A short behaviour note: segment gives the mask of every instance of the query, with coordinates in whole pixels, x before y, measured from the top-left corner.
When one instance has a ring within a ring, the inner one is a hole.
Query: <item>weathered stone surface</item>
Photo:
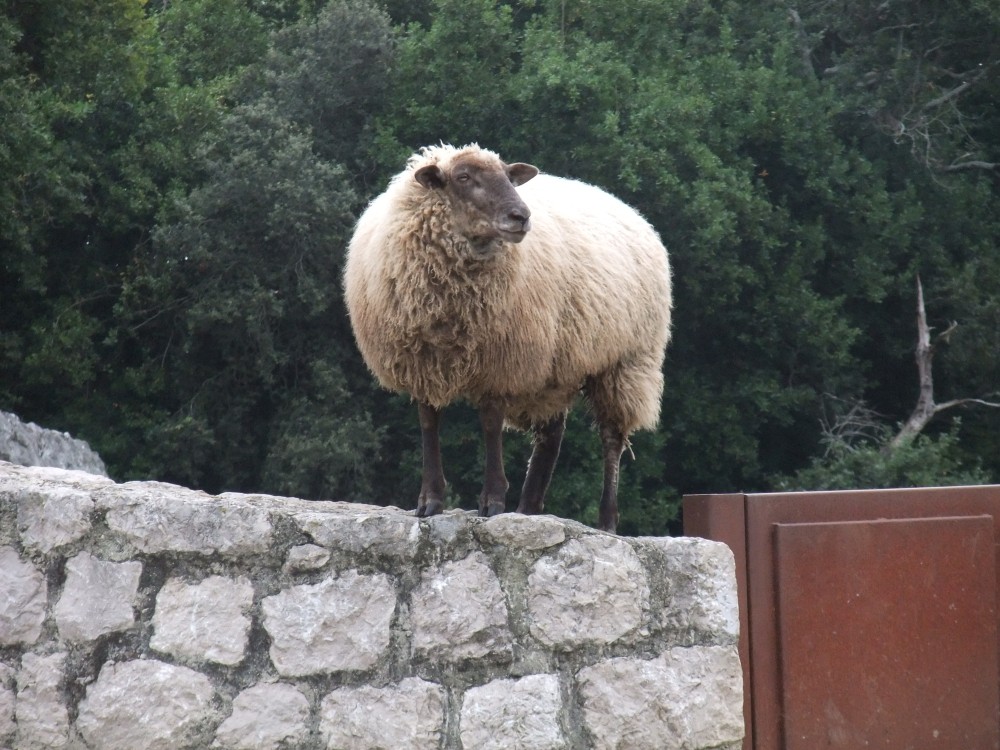
[[[324,513],[312,511],[297,513],[295,517],[301,529],[320,545],[354,554],[369,552],[382,556],[410,560],[416,555],[420,538],[420,520],[395,508],[385,508],[375,512]]]
[[[286,573],[292,573],[310,571],[321,569],[330,561],[331,552],[323,547],[311,544],[295,546],[289,550],[283,569]]]
[[[10,743],[16,730],[15,717],[15,699],[14,684],[15,670],[4,662],[0,662],[0,748],[7,747]]]
[[[736,746],[743,736],[742,697],[742,674],[736,646],[675,647],[656,659],[614,658],[580,670],[578,680],[585,726],[595,740],[595,750],[682,750]]]
[[[381,689],[369,686],[340,688],[327,695],[321,705],[320,731],[326,747],[332,750],[437,750],[444,728],[444,691],[442,686],[416,678],[408,678],[393,686]]]
[[[500,679],[466,691],[461,711],[461,740],[464,747],[479,750],[559,750],[569,747],[560,725],[561,698],[558,676],[554,674],[539,674],[516,679]]]
[[[329,578],[317,584],[295,586],[261,601],[265,627],[271,639],[270,658],[282,676],[300,676],[347,670],[363,670],[371,668],[386,651],[390,640],[390,624],[396,604],[396,591],[391,579],[385,574],[362,575],[353,569],[335,578]]]
[[[588,643],[609,644],[639,629],[649,605],[649,590],[645,570],[631,546],[619,537],[596,535],[571,540],[553,554],[539,558],[529,574],[527,596],[531,633],[544,644],[562,649],[570,649]]]
[[[96,682],[87,688],[86,696],[80,704],[76,727],[89,747],[104,750],[165,750],[196,749],[208,747],[217,717],[212,707],[213,689],[208,677],[189,669],[153,660],[137,660],[119,664],[109,663],[103,667]]]
[[[66,582],[54,612],[60,635],[65,640],[76,643],[90,641],[106,633],[124,630],[134,623],[133,606],[143,566],[138,560],[118,563],[102,561],[87,552],[81,552],[66,563]]]
[[[69,742],[69,725],[68,712],[62,696],[61,686],[64,679],[64,666],[66,655],[63,651],[46,656],[26,653],[22,658],[20,671],[17,676],[17,691],[15,717],[17,724],[17,750],[53,750],[67,746]]]
[[[239,663],[245,656],[251,622],[247,614],[253,600],[253,585],[244,577],[234,579],[218,576],[211,576],[197,584],[189,585],[180,579],[169,579],[157,595],[153,621],[153,636],[149,644],[154,650],[172,655],[176,658],[213,662],[231,666]]]
[[[0,645],[33,644],[38,640],[46,614],[47,594],[47,584],[44,576],[31,564],[21,560],[17,552],[12,547],[0,547]]]
[[[566,540],[565,523],[551,516],[532,516],[510,513],[492,517],[477,527],[476,533],[479,538],[487,543],[500,544],[532,550],[540,550],[560,544]]]
[[[483,553],[473,553],[461,561],[448,562],[425,572],[412,596],[410,609],[414,651],[419,654],[433,654],[436,659],[454,660],[511,654],[512,638],[508,628],[507,607],[499,581]]]
[[[33,489],[20,492],[17,498],[17,521],[21,539],[25,546],[47,553],[56,548],[74,542],[88,532],[91,525],[90,516],[94,503],[89,492],[77,488],[56,486],[44,489]]]
[[[292,747],[303,741],[308,733],[309,702],[299,689],[287,684],[259,684],[241,692],[234,700],[231,714],[218,729],[214,746],[230,750],[276,750],[280,747]]]
[[[0,684],[0,747],[6,747],[11,741],[16,730],[15,717],[15,693],[12,689]]]
[[[702,635],[716,636],[727,633],[734,643],[739,635],[739,616],[734,556],[729,547],[723,543],[687,537],[667,538],[642,537],[631,540],[638,548],[652,551],[659,563],[657,572],[662,580],[668,583],[669,603],[657,613],[662,625],[693,640]]]
[[[229,556],[239,556],[265,553],[270,546],[273,530],[266,510],[231,498],[223,499],[172,485],[155,482],[131,482],[96,492],[97,508],[107,511],[107,523],[110,528],[121,533],[142,552],[193,552],[207,555],[217,553]]]
[[[100,457],[85,441],[74,438],[67,433],[44,428],[30,422],[24,423],[14,414],[0,411],[0,459],[25,466],[42,466],[85,471],[89,473],[106,476],[106,468]]]

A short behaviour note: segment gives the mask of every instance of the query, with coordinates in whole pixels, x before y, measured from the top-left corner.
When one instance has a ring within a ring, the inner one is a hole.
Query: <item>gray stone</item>
[[[266,510],[230,496],[226,499],[214,498],[204,493],[158,482],[131,482],[96,492],[97,508],[107,511],[107,523],[112,530],[120,532],[142,552],[192,552],[208,555],[216,553],[228,556],[244,556],[266,553],[270,547],[273,530]]]
[[[328,750],[435,750],[439,748],[444,726],[445,697],[443,688],[439,685],[416,678],[408,678],[391,687],[379,688],[368,686],[339,688],[327,695],[321,705],[320,732]]]
[[[369,552],[385,557],[410,560],[417,554],[420,538],[420,520],[395,508],[386,508],[374,513],[356,511],[335,513],[305,512],[294,515],[300,528],[318,544],[328,548],[353,554]]]
[[[240,693],[234,700],[231,714],[218,729],[213,747],[220,747],[229,750],[276,750],[281,746],[287,747],[296,746],[303,741],[308,733],[309,702],[299,689],[287,684],[258,684]]]
[[[644,615],[649,607],[649,589],[645,570],[631,546],[622,539],[607,535],[594,535],[571,540],[553,554],[539,558],[529,573],[527,601],[531,633],[545,645],[568,650],[587,644],[609,644],[639,629],[643,625]]]
[[[45,656],[29,653],[23,654],[21,670],[17,677],[17,691],[15,715],[17,727],[17,750],[51,750],[68,746],[69,740],[69,722],[67,709],[62,694],[66,653],[60,652]]]
[[[714,637],[727,636],[735,643],[739,635],[739,615],[734,555],[724,543],[689,537],[666,538],[644,537],[631,540],[638,549],[650,550],[659,562],[658,578],[668,584],[669,598],[668,604],[657,613],[662,625],[690,640],[696,640],[702,635]]]
[[[19,493],[17,519],[20,536],[25,546],[46,553],[56,548],[73,542],[82,537],[91,527],[90,515],[95,505],[89,492],[69,486],[52,486],[43,490],[35,489],[26,490]]]
[[[16,727],[15,720],[15,694],[13,690],[0,684],[0,747],[5,747],[13,737]]]
[[[580,670],[578,680],[585,726],[595,741],[594,750],[694,750],[738,745],[743,735],[743,719],[742,674],[736,646],[674,647],[656,659],[614,658]]]
[[[461,711],[461,740],[464,747],[479,750],[560,750],[569,747],[560,725],[561,699],[558,676],[553,674],[538,674],[516,679],[500,679],[466,691]]]
[[[446,551],[467,548],[472,539],[472,525],[479,522],[477,514],[455,509],[450,509],[441,514],[422,519],[421,523],[434,547]]]
[[[197,584],[189,585],[179,579],[169,579],[157,595],[153,621],[154,634],[149,644],[154,650],[172,655],[176,658],[215,663],[232,666],[244,659],[251,622],[246,614],[253,602],[253,586],[247,578],[232,579],[219,576],[211,576]]]
[[[14,414],[0,411],[0,459],[25,466],[43,466],[84,471],[93,474],[107,476],[106,468],[100,457],[85,441],[74,438],[67,433],[43,428],[31,422],[24,423]]]
[[[66,581],[60,598],[54,609],[54,614],[61,638],[77,643],[93,640],[104,634],[129,628],[134,622],[134,612],[133,607],[142,571],[142,563],[135,561],[117,563],[99,560],[87,552],[82,552],[66,562]]]
[[[262,601],[265,628],[271,639],[270,656],[279,673],[284,676],[301,676],[348,670],[363,670],[371,668],[386,651],[390,640],[390,625],[396,604],[395,588],[390,578],[383,574],[362,575],[351,569],[336,578],[328,578],[317,584],[294,586]]]
[[[540,550],[563,543],[566,538],[565,524],[558,519],[550,516],[532,516],[513,513],[507,513],[490,518],[478,526],[476,532],[480,539],[485,542],[533,550]]]
[[[321,569],[330,561],[331,552],[323,547],[311,544],[295,546],[289,550],[283,569],[286,573],[306,572]]]
[[[138,660],[118,664],[106,663],[97,680],[87,688],[86,696],[80,704],[76,727],[89,747],[104,750],[164,750],[199,749],[209,746],[217,717],[212,707],[213,689],[208,677],[190,669],[153,660]]]
[[[12,547],[0,547],[0,646],[35,643],[40,636],[46,614],[47,594],[47,584],[44,576],[34,566],[21,560],[17,552]]]
[[[15,670],[4,662],[0,662],[0,748],[7,747],[12,740],[16,729],[15,718],[15,693],[14,689]]]
[[[499,581],[483,554],[476,552],[459,561],[447,562],[423,573],[419,586],[413,591],[410,610],[414,652],[446,660],[472,659],[500,655],[509,657],[512,651],[512,637],[508,627],[507,607]]]

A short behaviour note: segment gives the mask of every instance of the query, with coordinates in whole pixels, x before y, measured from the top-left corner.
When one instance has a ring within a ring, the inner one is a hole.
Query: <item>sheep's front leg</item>
[[[485,452],[484,486],[479,499],[479,516],[494,516],[504,512],[506,503],[506,493],[509,485],[505,475],[503,461],[502,429],[504,418],[502,403],[489,401],[480,405],[480,417],[484,436]]]
[[[422,442],[422,483],[416,513],[418,517],[432,516],[441,513],[444,508],[444,498],[446,483],[442,467],[439,437],[439,410],[427,404],[419,403],[418,408]]]
[[[517,512],[527,514],[537,514],[543,512],[544,500],[559,454],[566,423],[566,414],[564,413],[546,423],[533,427],[534,444],[522,490]]]
[[[606,531],[615,532],[617,527],[618,515],[617,495],[620,461],[625,445],[625,437],[621,431],[616,428],[606,425],[602,425],[600,431],[603,451],[604,473],[604,479],[602,495],[599,508],[599,515],[598,528]]]

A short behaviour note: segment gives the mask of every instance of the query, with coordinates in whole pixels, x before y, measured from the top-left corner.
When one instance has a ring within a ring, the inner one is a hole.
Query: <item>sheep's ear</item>
[[[535,166],[525,163],[514,163],[507,166],[507,173],[510,180],[515,187],[523,184],[535,177],[540,172]]]
[[[444,187],[446,183],[446,178],[444,172],[436,165],[428,165],[418,169],[414,174],[415,180],[428,189],[439,189]]]

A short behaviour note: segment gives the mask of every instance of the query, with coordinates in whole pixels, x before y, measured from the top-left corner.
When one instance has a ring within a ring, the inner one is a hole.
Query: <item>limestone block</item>
[[[490,518],[478,526],[476,530],[477,535],[482,541],[530,550],[542,550],[562,543],[566,540],[565,524],[558,519],[550,516],[532,516],[513,513],[507,513]]]
[[[585,727],[593,738],[595,750],[697,750],[737,745],[743,736],[742,697],[742,675],[736,646],[674,647],[656,659],[614,658],[580,670],[578,678]]]
[[[507,606],[498,578],[489,566],[484,554],[476,552],[459,561],[451,561],[424,572],[419,584],[412,594],[410,610],[414,652],[445,660],[480,658],[490,655],[510,655],[512,651],[512,637],[508,627]]]
[[[285,684],[258,684],[240,693],[234,700],[231,714],[218,729],[214,746],[230,750],[276,750],[280,747],[296,746],[304,740],[308,733],[308,723],[310,708],[307,698],[295,687]]]
[[[61,638],[77,643],[93,640],[106,633],[128,629],[134,622],[133,606],[142,570],[142,563],[135,561],[117,563],[102,561],[86,552],[82,552],[65,563],[66,581],[60,598],[53,611]]]
[[[1,684],[0,685],[0,747],[6,747],[12,738],[16,728],[15,719],[15,694],[13,690]]]
[[[21,661],[21,669],[17,677],[17,691],[15,715],[17,727],[17,750],[53,750],[67,746],[69,742],[69,719],[62,693],[66,653],[60,652],[45,656],[41,656],[31,653],[24,654]]]
[[[397,509],[379,509],[379,512],[357,512],[325,513],[308,511],[294,515],[300,528],[318,544],[332,549],[345,551],[354,554],[370,551],[377,555],[396,559],[409,560],[416,555],[420,539],[420,524],[418,519]]]
[[[587,644],[609,644],[640,628],[649,605],[649,590],[646,573],[636,553],[626,541],[609,535],[594,535],[571,540],[553,554],[540,558],[530,570],[527,597],[531,633],[545,645],[568,650]]]
[[[716,639],[726,635],[735,642],[739,635],[739,616],[734,556],[729,547],[724,543],[689,537],[644,537],[631,540],[638,548],[652,550],[660,562],[659,578],[669,584],[669,605],[660,612],[662,624],[677,632],[690,635],[709,634]]]
[[[323,568],[331,557],[329,550],[313,544],[307,544],[294,547],[289,550],[283,568],[286,573],[293,573],[317,570]]]
[[[234,579],[212,575],[199,583],[190,585],[179,579],[169,579],[157,595],[153,621],[153,635],[149,644],[154,650],[172,655],[176,658],[208,661],[231,666],[239,663],[244,658],[251,622],[246,614],[253,602],[253,586],[247,578]]]
[[[333,750],[437,750],[443,733],[445,699],[443,687],[417,678],[407,678],[394,686],[382,688],[368,686],[339,688],[326,695],[321,706],[320,729],[326,748]]]
[[[45,577],[30,563],[22,561],[16,551],[10,547],[0,547],[0,646],[35,643],[39,638],[46,613],[47,585]]]
[[[479,750],[559,750],[569,747],[560,725],[559,717],[562,704],[558,676],[553,674],[539,674],[516,679],[498,679],[479,687],[470,688],[466,691],[461,711],[461,739],[464,747]]]
[[[89,747],[104,750],[173,750],[208,747],[217,717],[212,706],[213,690],[208,677],[190,669],[153,660],[137,660],[117,664],[108,662],[104,665],[97,680],[87,688],[86,697],[81,701],[76,727]]]
[[[21,539],[25,546],[45,553],[81,538],[91,528],[90,514],[94,507],[94,503],[89,492],[69,486],[53,486],[43,490],[31,489],[17,493],[17,521]]]
[[[15,718],[15,699],[14,684],[15,670],[4,662],[0,662],[0,748],[8,747],[16,729]]]
[[[253,555],[268,552],[273,532],[267,511],[231,496],[223,499],[180,487],[156,482],[129,482],[96,492],[97,508],[107,510],[107,523],[110,528],[121,533],[142,552],[194,552],[207,555],[217,553],[229,556]]]
[[[265,628],[271,639],[270,656],[279,673],[284,676],[301,676],[346,670],[363,670],[371,668],[386,651],[390,640],[390,626],[396,603],[395,588],[390,578],[383,574],[362,575],[351,569],[336,578],[329,578],[317,584],[294,586],[262,601]]]

